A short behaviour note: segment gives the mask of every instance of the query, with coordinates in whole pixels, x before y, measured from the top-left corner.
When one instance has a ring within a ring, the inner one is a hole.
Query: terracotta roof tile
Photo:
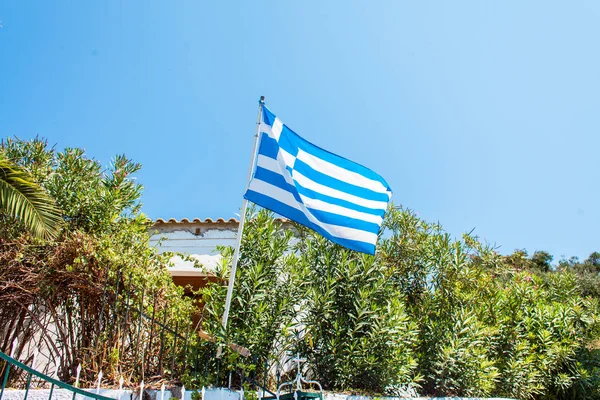
[[[227,220],[223,218],[219,218],[215,220],[208,218],[203,220],[199,218],[195,218],[191,220],[187,218],[182,218],[179,222],[177,219],[173,218],[166,220],[162,218],[159,218],[153,221],[154,225],[167,224],[187,224],[191,223],[206,224],[238,224],[239,220],[235,218],[231,218]],[[286,218],[276,218],[275,220],[279,222],[284,223],[290,222],[290,220]]]

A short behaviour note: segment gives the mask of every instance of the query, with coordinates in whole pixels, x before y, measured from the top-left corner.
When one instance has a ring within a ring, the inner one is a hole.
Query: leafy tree
[[[427,395],[500,396],[528,399],[549,398],[599,398],[600,354],[597,338],[600,331],[597,298],[582,296],[580,280],[572,268],[552,270],[548,266],[552,259],[546,252],[536,252],[530,259],[525,249],[505,258],[470,234],[455,240],[438,225],[422,221],[409,210],[391,207],[385,219],[386,234],[379,240],[377,256],[368,256],[347,250],[300,226],[294,227],[295,239],[285,236],[285,230],[276,230],[269,212],[261,211],[251,219],[242,244],[241,269],[236,281],[235,312],[241,318],[232,324],[231,336],[242,338],[260,355],[268,354],[271,361],[286,361],[282,350],[295,349],[309,360],[308,371],[330,390],[354,390],[401,395],[413,387]],[[225,289],[216,285],[206,292],[206,310],[213,309],[212,326],[218,330]],[[260,363],[244,361],[242,365],[250,370],[260,368]],[[228,258],[232,250],[224,250]]]
[[[577,257],[573,257],[567,261],[568,260],[562,260],[559,264],[562,271],[572,271],[577,279],[579,291],[582,296],[587,296],[600,299],[600,253],[594,252],[584,261],[581,263]]]
[[[590,256],[586,259],[585,263],[594,266],[599,273],[600,271],[600,252],[594,252],[590,254]]]
[[[65,221],[61,235],[54,241],[34,240],[6,218],[0,220],[0,231],[5,233],[0,240],[0,324],[7,328],[0,332],[0,348],[9,353],[13,339],[18,338],[19,345],[16,355],[24,359],[31,356],[31,349],[40,346],[49,357],[50,373],[56,364],[58,376],[65,380],[71,380],[78,364],[82,363],[85,370],[81,380],[94,379],[101,369],[106,379],[116,382],[122,375],[137,382],[151,371],[157,370],[158,351],[152,344],[152,324],[139,314],[160,315],[166,323],[177,324],[180,332],[191,329],[192,302],[182,296],[182,289],[175,287],[166,269],[168,258],[149,245],[149,221],[140,211],[141,187],[132,176],[141,167],[123,156],[117,156],[112,164],[105,168],[97,161],[87,157],[82,149],[69,148],[58,152],[43,140],[22,141],[10,139],[5,141],[0,149],[0,157],[11,160],[35,179],[54,199],[61,212],[60,218]],[[192,334],[188,346],[194,345],[195,338]]]
[[[418,337],[417,324],[409,318],[402,293],[397,291],[391,275],[395,272],[376,257],[354,252],[333,244],[314,232],[299,227],[301,239],[295,248],[299,260],[298,269],[302,283],[302,309],[298,316],[298,350],[308,358],[313,375],[323,382],[325,387],[343,389],[359,388],[365,390],[398,394],[403,387],[417,387],[421,378],[416,371],[417,362],[415,347]]]
[[[294,265],[297,261],[295,255],[289,252],[294,232],[283,227],[280,221],[274,219],[272,213],[262,210],[256,214],[255,209],[249,209],[240,252],[240,257],[231,306],[227,333],[223,332],[221,322],[227,288],[221,283],[228,280],[234,250],[229,247],[221,249],[223,259],[214,272],[221,280],[209,284],[199,291],[205,305],[203,312],[202,328],[220,340],[232,342],[248,349],[252,355],[249,359],[243,358],[225,348],[228,353],[226,369],[236,371],[246,375],[255,374],[262,377],[268,372],[263,369],[265,361],[272,365],[284,360],[291,347],[289,338],[292,333],[292,325],[299,300],[298,291],[300,283],[294,269]],[[214,358],[214,353],[203,355],[209,358]],[[216,381],[211,377],[210,382]]]
[[[517,249],[512,254],[505,257],[505,262],[514,268],[521,270],[530,267],[530,261],[528,258],[528,252],[524,249]]]
[[[408,302],[411,320],[417,323],[419,334],[417,345],[418,364],[416,370],[423,375],[423,388],[427,393],[445,395],[486,395],[493,393],[498,375],[498,369],[494,364],[490,344],[490,331],[473,306],[473,291],[481,285],[485,288],[489,283],[487,271],[481,264],[485,262],[488,269],[500,262],[499,257],[489,252],[474,253],[473,246],[484,249],[475,239],[467,235],[463,241],[455,241],[437,224],[430,224],[420,220],[412,211],[399,208],[393,208],[388,211],[385,224],[391,235],[380,242],[381,259],[394,271],[393,280],[401,292],[405,294]],[[421,271],[417,276],[411,271]],[[415,293],[414,287],[420,288]]]
[[[545,272],[549,272],[551,269],[551,263],[554,257],[547,252],[543,251],[536,251],[531,258],[532,267],[540,271]]]

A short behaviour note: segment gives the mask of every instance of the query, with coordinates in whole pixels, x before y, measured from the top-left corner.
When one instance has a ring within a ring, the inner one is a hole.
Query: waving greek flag
[[[244,198],[310,228],[332,241],[350,249],[374,255],[378,233],[392,192],[385,180],[370,169],[324,150],[300,137],[280,121],[273,113],[263,106],[260,128],[260,143],[255,171]]]

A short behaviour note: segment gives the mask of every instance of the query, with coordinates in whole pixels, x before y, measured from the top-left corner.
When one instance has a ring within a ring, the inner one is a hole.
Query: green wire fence
[[[0,400],[3,398],[6,386],[11,369],[19,369],[23,371],[27,374],[27,378],[25,388],[25,392],[23,400],[27,400],[32,381],[32,377],[34,376],[40,379],[44,382],[50,385],[50,390],[48,398],[50,400],[52,397],[55,387],[58,387],[66,390],[72,393],[72,400],[78,395],[96,400],[114,400],[114,399],[95,393],[84,390],[73,386],[44,374],[24,364],[4,353],[0,351],[0,358],[6,362],[2,381],[2,387],[0,393]]]

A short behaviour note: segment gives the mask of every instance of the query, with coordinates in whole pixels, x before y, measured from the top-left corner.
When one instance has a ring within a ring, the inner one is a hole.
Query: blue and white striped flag
[[[378,233],[392,193],[390,188],[384,179],[372,170],[322,149],[300,137],[285,125],[263,105],[262,120],[260,126],[261,137],[256,168],[244,198],[310,228],[332,241],[350,249],[374,255]]]

